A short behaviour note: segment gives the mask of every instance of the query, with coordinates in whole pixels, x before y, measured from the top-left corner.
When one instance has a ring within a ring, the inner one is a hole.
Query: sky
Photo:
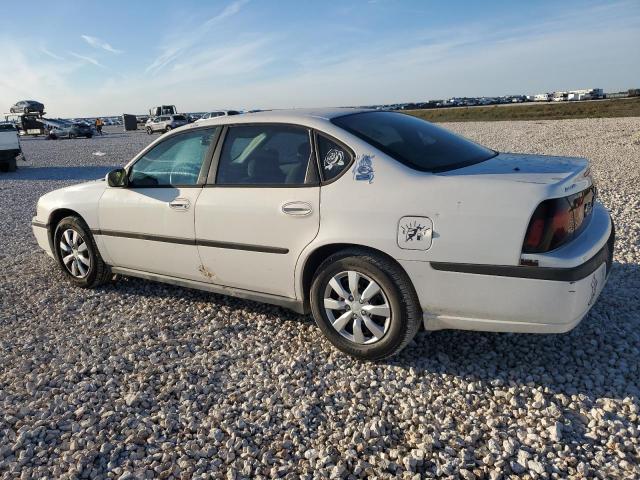
[[[493,96],[598,87],[610,92],[640,87],[640,0],[598,1],[468,1],[321,0],[119,1],[88,2],[31,0],[27,2],[3,2],[0,20],[0,112],[6,112],[17,100],[34,99],[43,102],[50,117],[140,114],[159,104],[175,104],[182,113],[229,108],[246,109],[367,105],[419,101],[457,96]]]

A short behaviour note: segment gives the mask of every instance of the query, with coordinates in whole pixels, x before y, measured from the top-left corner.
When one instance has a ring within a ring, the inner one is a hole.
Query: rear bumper
[[[562,333],[570,330],[577,325],[593,306],[604,286],[611,268],[615,235],[613,225],[607,213],[606,230],[601,231],[598,243],[600,247],[595,254],[582,263],[571,267],[543,267],[499,266],[456,264],[435,264],[427,265],[423,262],[405,261],[401,263],[413,281],[424,312],[424,325],[427,330],[452,329],[533,333]]]

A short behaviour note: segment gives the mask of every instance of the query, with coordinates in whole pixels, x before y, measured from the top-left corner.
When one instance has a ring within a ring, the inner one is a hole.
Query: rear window
[[[402,163],[417,170],[431,172],[450,170],[481,162],[498,155],[494,151],[470,141],[425,121],[409,115],[391,112],[365,112],[334,118],[331,122],[358,137]]]

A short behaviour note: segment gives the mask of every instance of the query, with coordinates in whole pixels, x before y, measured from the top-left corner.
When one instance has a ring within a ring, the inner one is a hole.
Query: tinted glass
[[[335,142],[321,135],[318,135],[317,140],[319,159],[320,157],[320,167],[322,171],[323,180],[329,180],[338,176],[350,164],[352,157],[350,152]]]
[[[186,118],[182,115],[174,115],[173,118],[175,120],[186,120]]]
[[[225,185],[257,185],[261,184],[284,185],[304,185],[311,151],[308,132],[305,128],[282,125],[253,125],[230,127],[222,150],[217,174],[216,183]]]
[[[454,169],[481,162],[495,156],[496,152],[454,134],[418,118],[405,114],[389,112],[366,112],[335,118],[332,122],[349,132],[357,136],[397,160],[417,170],[434,172]]]
[[[129,179],[131,185],[140,187],[149,186],[195,185],[208,150],[218,129],[202,129],[171,137],[157,145],[137,161],[130,170]]]
[[[11,124],[0,124],[0,131],[15,131],[15,127]]]

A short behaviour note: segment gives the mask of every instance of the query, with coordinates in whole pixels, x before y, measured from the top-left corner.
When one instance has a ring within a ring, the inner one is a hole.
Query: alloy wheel
[[[91,265],[91,259],[85,239],[76,230],[69,228],[64,231],[61,235],[59,245],[62,262],[70,274],[77,278],[84,278],[89,272]]]
[[[382,339],[389,329],[391,323],[392,313],[388,299],[381,286],[369,277],[357,271],[350,270],[341,272],[332,277],[326,286],[323,301],[326,315],[334,329],[342,336],[348,340],[357,344],[370,344],[375,343]]]

